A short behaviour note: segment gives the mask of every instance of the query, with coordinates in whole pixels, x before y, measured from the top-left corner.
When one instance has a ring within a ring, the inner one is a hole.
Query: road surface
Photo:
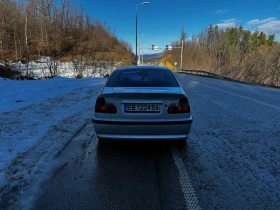
[[[87,124],[55,159],[59,166],[55,169],[55,173],[40,186],[40,191],[33,192],[36,201],[31,209],[195,209],[280,209],[280,90],[208,78],[181,74],[177,74],[179,79],[190,100],[193,124],[187,145],[182,147],[175,146],[166,142],[115,142],[105,145],[98,145],[94,132],[92,124]]]

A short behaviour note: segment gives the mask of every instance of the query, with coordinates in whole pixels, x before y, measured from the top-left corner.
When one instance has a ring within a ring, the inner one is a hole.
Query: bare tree
[[[120,41],[114,34],[114,32],[109,25],[98,20],[92,20],[90,16],[86,14],[82,3],[75,4],[72,0],[61,0],[59,5],[56,0],[0,0],[0,59],[23,60],[26,66],[26,76],[29,77],[29,63],[38,59],[36,56],[47,56],[51,58],[47,64],[52,76],[56,75],[58,57],[68,61],[73,60],[79,75],[84,68],[95,68],[95,63],[102,60],[107,62],[122,61],[127,64],[131,64],[133,60],[132,47],[124,41]],[[79,65],[76,61],[79,60]]]
[[[46,62],[49,72],[50,76],[52,77],[57,76],[58,71],[59,57],[58,55],[54,55],[47,58],[47,64]]]

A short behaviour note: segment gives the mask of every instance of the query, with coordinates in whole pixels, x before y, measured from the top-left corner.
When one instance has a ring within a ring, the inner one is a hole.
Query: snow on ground
[[[94,105],[96,97],[106,80],[102,78],[94,78],[80,79],[56,77],[48,80],[16,81],[0,78],[0,149],[0,203],[4,194],[11,191],[20,192],[30,185],[35,177],[42,173],[43,169],[53,158],[82,127],[91,120],[94,110]]]
[[[51,76],[46,62],[42,63],[33,61],[28,64],[28,67],[29,75],[32,76],[37,79],[38,78],[48,77]],[[117,66],[112,66],[108,64],[106,68],[98,67],[94,68],[93,66],[85,67],[83,73],[82,73],[84,78],[89,78],[102,77],[107,74],[110,74],[116,67]],[[72,78],[77,76],[77,72],[75,72],[74,66],[72,62],[60,62],[58,63],[57,72],[58,70],[57,75],[59,76],[68,77],[72,77]],[[20,62],[15,64],[14,64],[17,71],[21,72],[22,76],[26,76],[27,65]]]
[[[81,83],[79,80],[72,78],[68,78],[56,77],[50,80],[29,80],[25,81],[17,80],[11,80],[0,78],[0,89],[2,90],[0,94],[1,99],[0,112],[4,112],[13,110],[18,109],[33,103],[47,99],[65,95],[65,91],[70,91],[81,86],[81,84],[84,84],[86,80],[83,79]]]

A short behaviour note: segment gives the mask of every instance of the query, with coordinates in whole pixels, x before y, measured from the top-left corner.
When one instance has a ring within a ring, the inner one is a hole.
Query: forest
[[[239,26],[223,29],[216,26],[210,25],[207,29],[203,30],[199,34],[188,37],[186,32],[182,29],[180,37],[177,41],[175,41],[170,45],[177,47],[181,47],[181,40],[183,40],[183,62],[182,69],[199,70],[204,70],[231,77],[238,80],[274,86],[280,86],[280,44],[276,40],[274,34],[267,34],[262,31],[252,31],[244,29],[241,25]],[[174,49],[171,51],[165,51],[163,61],[164,65],[174,68],[172,65],[176,60],[179,64],[181,49]]]
[[[62,0],[58,3],[54,0],[0,0],[0,60],[7,60],[18,61],[23,60],[26,62],[37,60],[41,56],[49,56],[54,61],[71,61],[91,65],[96,61],[115,62],[121,62],[125,65],[133,64],[134,58],[130,44],[123,40],[118,39],[111,27],[107,24],[97,19],[93,20],[89,14],[86,14],[82,2],[78,3],[73,3],[77,1],[66,0]]]

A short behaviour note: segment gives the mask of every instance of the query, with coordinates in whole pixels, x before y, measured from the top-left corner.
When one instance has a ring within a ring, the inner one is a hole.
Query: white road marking
[[[260,104],[269,106],[277,109],[278,111],[280,108],[280,107],[276,106],[260,101],[244,96],[239,95],[228,91],[217,88],[207,85],[199,83],[199,82],[192,81],[190,82],[194,83],[207,87],[217,90],[228,93],[235,96],[240,97],[245,99],[250,100],[254,102],[256,102]]]
[[[179,174],[179,181],[183,195],[184,195],[185,203],[187,207],[188,210],[198,210],[202,208],[199,206],[197,197],[191,183],[189,178],[188,173],[184,165],[183,161],[180,156],[179,152],[176,146],[172,145],[170,147],[175,164],[177,167]]]

